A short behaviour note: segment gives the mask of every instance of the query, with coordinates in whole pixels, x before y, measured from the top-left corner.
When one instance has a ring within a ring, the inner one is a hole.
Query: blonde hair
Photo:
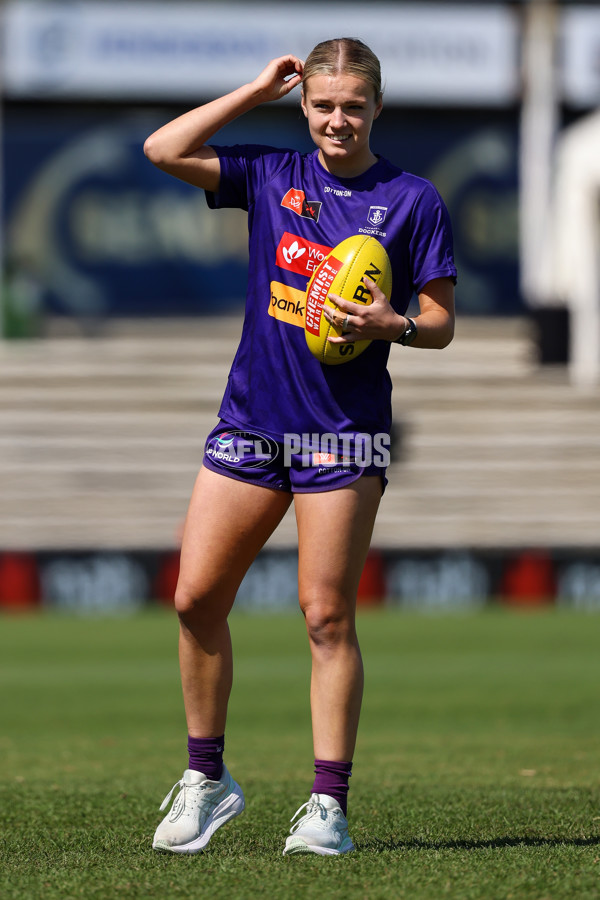
[[[317,74],[331,75],[348,74],[362,79],[373,87],[375,94],[375,101],[379,101],[382,95],[381,72],[379,59],[367,45],[357,38],[338,38],[318,43],[305,60],[302,84],[305,93],[309,78]]]

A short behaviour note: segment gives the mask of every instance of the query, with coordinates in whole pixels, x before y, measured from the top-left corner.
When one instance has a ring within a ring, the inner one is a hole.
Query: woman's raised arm
[[[292,55],[286,55],[271,61],[255,80],[218,99],[209,102],[180,116],[163,126],[147,138],[144,145],[144,153],[151,162],[165,172],[201,188],[213,191],[218,190],[220,177],[220,164],[216,153],[207,143],[218,130],[242,114],[263,103],[278,99],[286,95],[302,80],[303,61]]]

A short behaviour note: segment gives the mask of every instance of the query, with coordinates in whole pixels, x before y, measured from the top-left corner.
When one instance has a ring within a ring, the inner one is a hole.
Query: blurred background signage
[[[303,58],[318,41],[343,34],[360,35],[382,59],[387,101],[426,103],[450,100],[463,103],[506,103],[515,100],[517,88],[517,23],[508,6],[496,4],[474,7],[468,4],[419,3],[397,4],[373,3],[368,6],[344,4],[341,22],[339,5],[308,2],[301,5],[191,3],[11,2],[6,6],[5,90],[10,97],[194,99],[236,88],[273,57],[292,51]]]
[[[183,2],[41,2],[10,0],[3,7],[4,52],[2,58],[4,187],[2,200],[7,296],[20,309],[37,303],[43,313],[99,320],[107,316],[188,315],[240,309],[245,293],[247,242],[245,215],[233,209],[210,213],[201,192],[165,176],[144,159],[142,147],[146,136],[174,115],[250,80],[270,58],[290,50],[303,57],[317,41],[342,33],[360,35],[382,58],[386,109],[373,128],[373,146],[381,156],[436,183],[451,212],[460,277],[458,303],[462,314],[518,315],[525,307],[519,283],[519,160],[523,3],[370,3],[366,15],[363,3],[340,3],[263,4]],[[560,21],[560,91],[564,114],[572,119],[600,103],[600,5],[557,4]],[[282,103],[265,105],[223,129],[214,143],[258,143],[312,150],[296,90]]]
[[[562,16],[562,84],[565,101],[576,106],[587,107],[600,105],[600,3],[590,6],[572,6],[564,9]]]

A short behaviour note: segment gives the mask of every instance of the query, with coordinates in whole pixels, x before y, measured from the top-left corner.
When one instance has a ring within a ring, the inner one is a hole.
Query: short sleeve
[[[236,145],[228,147],[215,146],[211,148],[217,153],[221,169],[219,190],[215,192],[205,191],[207,202],[210,209],[227,208],[238,208],[248,211],[262,187],[273,179],[278,171],[285,163],[292,151],[281,150],[261,145]]]
[[[411,216],[411,236],[409,250],[414,290],[419,293],[428,282],[438,277],[450,277],[455,283],[457,274],[454,260],[452,228],[448,211],[440,195],[433,185],[428,182],[416,199]]]

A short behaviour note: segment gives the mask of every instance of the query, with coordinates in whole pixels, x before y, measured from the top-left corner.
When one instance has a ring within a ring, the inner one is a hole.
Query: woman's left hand
[[[385,295],[373,280],[365,276],[363,282],[373,298],[371,304],[365,305],[345,300],[337,295],[330,293],[327,298],[334,304],[335,308],[324,305],[323,310],[324,317],[337,328],[339,336],[332,336],[327,339],[332,343],[347,343],[356,341],[381,339],[393,342],[405,331],[408,323],[405,317],[395,312]]]

